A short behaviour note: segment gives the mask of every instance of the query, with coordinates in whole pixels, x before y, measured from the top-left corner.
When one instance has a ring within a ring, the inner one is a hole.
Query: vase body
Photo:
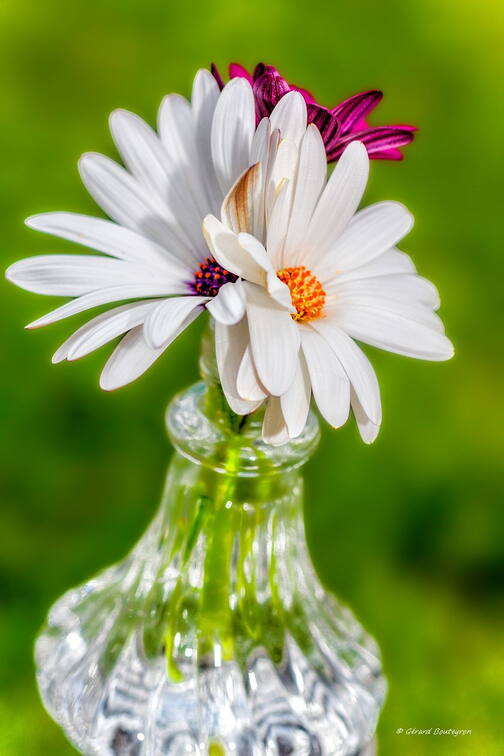
[[[312,416],[301,438],[282,447],[264,447],[257,422],[239,433],[208,417],[212,389],[202,382],[173,400],[167,416],[169,431],[177,450],[170,465],[160,510],[141,540],[125,559],[82,586],[68,592],[53,607],[36,644],[37,681],[45,706],[82,754],[101,756],[225,756],[356,756],[371,742],[385,690],[377,648],[346,608],[342,607],[319,583],[307,551],[303,526],[301,465],[317,443],[318,423]]]

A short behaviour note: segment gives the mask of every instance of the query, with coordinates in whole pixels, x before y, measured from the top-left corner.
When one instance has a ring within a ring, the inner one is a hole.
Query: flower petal
[[[251,346],[254,361],[260,381],[271,394],[279,396],[287,391],[294,379],[297,366],[300,341],[298,327],[287,311],[267,294],[261,287],[245,283],[247,298],[247,312]]]
[[[327,169],[326,157],[323,143],[319,132],[315,126],[309,125],[303,138],[300,149],[298,170],[293,194],[289,225],[284,247],[284,257],[290,265],[295,265],[297,258],[296,253],[301,250],[311,218],[325,184]]]
[[[252,354],[250,344],[247,344],[239,367],[236,382],[237,391],[240,397],[250,401],[262,401],[267,395],[267,393],[261,384],[252,358]]]
[[[90,292],[68,302],[29,324],[25,327],[31,329],[40,327],[50,324],[92,308],[106,304],[123,300],[140,298],[163,297],[180,293],[179,288],[170,286],[165,283],[149,284],[138,283],[125,285],[116,285]]]
[[[406,145],[412,142],[415,135],[416,127],[403,125],[395,126],[380,126],[353,132],[341,137],[333,150],[328,155],[328,160],[331,161],[337,159],[345,149],[346,145],[355,140],[358,140],[366,146],[369,156],[373,157],[377,154]]]
[[[369,168],[369,160],[364,146],[358,142],[352,142],[345,151],[335,168],[321,196],[310,223],[306,237],[306,249],[303,255],[305,263],[310,269],[313,261],[320,257],[335,244],[336,240],[345,229],[355,212],[362,197],[366,185]]]
[[[236,233],[245,232],[252,234],[258,238],[262,237],[263,204],[261,204],[263,197],[263,190],[262,167],[261,163],[256,163],[245,171],[236,182],[226,196],[221,209],[221,216],[223,223]]]
[[[322,336],[337,356],[350,381],[355,392],[365,412],[372,421],[378,425],[381,421],[381,406],[379,386],[374,369],[364,353],[346,333],[334,325],[329,318],[315,320],[309,325]]]
[[[364,411],[360,402],[353,388],[351,391],[351,405],[358,426],[359,432],[363,440],[366,444],[370,444],[374,442],[380,430],[380,424],[373,423]]]
[[[143,323],[151,311],[160,304],[158,299],[129,303],[100,314],[85,324],[72,334],[59,348],[53,356],[52,362],[57,363],[66,359],[70,361],[80,359],[95,350],[127,331]]]
[[[282,140],[287,138],[293,141],[298,147],[306,130],[307,124],[307,111],[305,101],[300,93],[295,91],[291,91],[284,95],[270,114],[271,130],[279,129]]]
[[[251,146],[256,124],[255,119],[255,106],[253,93],[250,85],[244,78],[237,78],[231,80],[224,88],[219,98],[214,115],[211,133],[211,149],[218,182],[223,193],[226,194],[235,181],[249,166]]]
[[[377,304],[382,301],[385,307],[388,300],[399,302],[424,305],[435,310],[439,309],[440,303],[439,294],[436,287],[428,280],[415,274],[399,274],[397,275],[386,275],[368,279],[362,278],[340,283],[337,288],[338,297],[340,301],[355,301],[358,297],[374,298]]]
[[[308,123],[316,126],[321,135],[325,149],[329,150],[333,148],[337,143],[340,130],[340,124],[337,118],[326,108],[317,104],[312,103],[307,105]]]
[[[383,97],[383,93],[379,90],[370,90],[355,95],[345,100],[330,111],[336,116],[341,126],[341,135],[343,136],[347,134],[370,112],[377,106]]]
[[[275,446],[282,445],[289,441],[289,433],[283,415],[279,397],[270,397],[268,400],[264,417],[262,431],[263,440],[268,444]]]
[[[242,282],[239,278],[236,282],[229,282],[221,286],[216,297],[209,300],[206,307],[214,319],[226,325],[231,325],[240,321],[245,314],[246,300]]]
[[[55,255],[36,256],[20,260],[10,266],[6,272],[6,278],[22,288],[35,293],[57,296],[78,296],[107,286],[145,283],[147,287],[155,284],[159,285],[159,272],[136,264],[94,255]]]
[[[338,274],[332,282],[325,285],[326,292],[330,292],[340,284],[355,280],[407,273],[417,273],[411,257],[397,249],[393,248],[383,253],[365,265]]]
[[[192,295],[168,298],[163,301],[154,309],[146,320],[144,326],[144,335],[147,343],[152,349],[157,349],[180,333],[184,326],[200,314],[202,306],[207,302],[209,298]]]
[[[178,258],[169,251],[152,240],[134,231],[107,220],[69,212],[50,212],[31,216],[24,222],[31,228],[75,242],[120,259],[153,267],[164,275],[168,274],[175,280],[182,282],[186,280],[187,272],[192,272],[192,267],[184,260]]]
[[[164,345],[157,349],[153,349],[145,342],[142,325],[129,331],[122,339],[103,368],[100,378],[100,385],[103,390],[112,391],[134,381],[144,373],[161,355],[169,344]]]
[[[302,351],[299,356],[298,368],[293,383],[286,393],[280,397],[283,416],[288,429],[289,437],[294,438],[300,435],[305,426],[310,406],[311,392],[311,385],[307,367]]]
[[[272,267],[266,252],[260,243],[253,237],[248,234],[235,234],[213,216],[205,217],[203,224],[203,232],[210,250],[219,264],[236,275],[260,285],[266,285],[266,270]]]
[[[353,217],[344,231],[326,253],[319,258],[320,271],[324,271],[321,279],[323,283],[346,271],[368,263],[392,247],[410,231],[413,225],[413,217],[403,205],[397,202],[386,201],[374,204],[362,209]]]
[[[370,345],[392,352],[415,358],[433,361],[441,361],[449,359],[453,356],[453,346],[444,334],[410,318],[401,316],[396,312],[392,312],[369,307],[365,309],[352,306],[343,308],[337,315],[335,321],[339,327],[352,337]]]
[[[270,66],[264,66],[263,73],[259,72],[256,67],[254,75],[253,88],[256,104],[257,115],[259,119],[269,116],[272,111],[281,98],[289,92],[290,88],[287,82]]]
[[[194,123],[194,133],[198,158],[205,189],[208,209],[202,216],[207,212],[218,213],[222,195],[217,180],[211,152],[211,128],[216,105],[219,98],[219,86],[210,72],[204,69],[199,69],[194,80],[191,99]]]
[[[336,355],[324,338],[309,326],[300,327],[302,349],[306,362],[314,398],[323,417],[332,427],[339,427],[345,423],[348,417],[350,405],[350,382],[341,364]]]
[[[261,404],[262,400],[256,401],[248,401],[240,397],[237,390],[237,377],[239,368],[249,341],[249,335],[246,317],[237,324],[232,326],[227,326],[215,321],[215,347],[217,364],[221,385],[229,405],[236,414],[243,415],[251,413]]]

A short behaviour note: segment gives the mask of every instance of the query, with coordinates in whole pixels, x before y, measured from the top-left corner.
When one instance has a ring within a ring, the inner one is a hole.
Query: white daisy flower
[[[221,221],[211,214],[204,220],[204,232],[213,257],[228,270],[245,280],[246,319],[236,325],[216,324],[217,357],[223,388],[234,411],[240,412],[243,399],[259,403],[268,399],[263,431],[266,442],[281,443],[300,434],[306,421],[312,394],[323,417],[335,428],[346,423],[351,405],[363,440],[369,444],[376,438],[382,418],[378,381],[370,362],[353,339],[409,357],[435,361],[450,359],[454,350],[435,311],[441,303],[435,286],[417,274],[410,258],[394,247],[412,228],[413,218],[404,206],[396,202],[381,202],[356,212],[367,183],[369,160],[364,144],[355,141],[348,146],[327,182],[325,149],[318,129],[310,124],[297,151],[286,139],[280,146],[277,164],[277,196],[261,241],[243,222],[244,212],[239,218],[228,210],[235,194],[239,206],[252,208],[257,201],[250,195],[246,177],[236,185],[224,204]]]
[[[159,111],[158,134],[136,115],[119,109],[110,118],[111,132],[126,169],[101,154],[89,153],[80,158],[79,169],[86,188],[112,221],[66,212],[45,213],[27,219],[28,226],[88,246],[104,255],[43,255],[20,260],[8,269],[6,277],[19,286],[32,292],[76,298],[26,326],[35,329],[98,306],[133,300],[98,315],[76,331],[56,352],[52,362],[78,359],[119,336],[124,335],[103,369],[99,384],[108,391],[124,385],[139,377],[204,309],[215,310],[225,322],[234,322],[244,316],[245,300],[237,276],[208,257],[208,249],[200,229],[205,215],[217,212],[225,195],[250,164],[264,164],[264,183],[255,169],[255,189],[262,192],[281,133],[298,143],[306,127],[306,111],[300,108],[298,100],[287,95],[256,128],[254,96],[250,84],[242,78],[231,81],[221,93],[213,75],[202,69],[195,76],[191,102],[176,94],[165,97]],[[254,230],[259,234],[264,222],[258,214]]]

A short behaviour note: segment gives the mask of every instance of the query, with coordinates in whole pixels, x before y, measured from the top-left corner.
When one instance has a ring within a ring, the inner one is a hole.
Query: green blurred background
[[[153,123],[158,103],[167,91],[189,92],[194,71],[214,60],[223,70],[229,60],[274,62],[289,79],[312,90],[327,105],[368,87],[384,88],[386,96],[373,123],[412,122],[422,127],[403,164],[373,163],[366,200],[399,199],[412,209],[418,221],[403,247],[413,255],[420,272],[437,282],[443,299],[442,315],[458,352],[451,364],[420,363],[369,349],[382,386],[385,424],[372,448],[362,445],[352,422],[336,433],[325,429],[321,448],[307,469],[306,519],[313,556],[322,576],[356,612],[381,645],[391,688],[379,728],[381,755],[454,754],[496,756],[503,753],[504,654],[501,616],[503,563],[502,430],[502,274],[503,75],[504,13],[500,0],[428,0],[406,3],[400,0],[317,3],[294,0],[216,0],[204,3],[116,0],[0,0],[1,109],[1,201],[3,266],[25,255],[68,249],[72,246],[24,228],[22,219],[33,212],[61,209],[92,213],[97,210],[79,182],[75,161],[84,150],[114,154],[106,117],[115,106],[131,109]],[[50,355],[75,325],[65,322],[34,333],[25,333],[22,326],[57,303],[2,284],[1,454],[3,496],[0,516],[1,626],[0,755],[5,756],[61,756],[75,752],[38,702],[31,659],[33,638],[49,606],[62,592],[123,555],[132,546],[155,511],[170,451],[162,421],[164,407],[174,392],[195,380],[199,325],[187,332],[142,380],[110,396],[99,391],[97,381],[107,348],[77,364],[50,365]],[[472,728],[472,735],[458,738],[396,735],[397,728]]]

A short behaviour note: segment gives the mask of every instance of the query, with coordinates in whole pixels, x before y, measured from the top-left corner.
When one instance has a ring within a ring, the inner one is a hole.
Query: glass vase
[[[262,443],[260,411],[244,419],[230,413],[217,382],[208,338],[201,361],[204,380],[172,400],[167,413],[167,429],[176,450],[169,469],[159,512],[132,552],[122,561],[81,586],[69,591],[53,606],[36,644],[37,679],[44,705],[79,750],[88,756],[225,756],[357,756],[370,745],[386,689],[376,646],[349,612],[320,584],[307,551],[303,520],[301,467],[316,446],[319,434],[317,417],[311,415],[302,436],[278,448]]]

